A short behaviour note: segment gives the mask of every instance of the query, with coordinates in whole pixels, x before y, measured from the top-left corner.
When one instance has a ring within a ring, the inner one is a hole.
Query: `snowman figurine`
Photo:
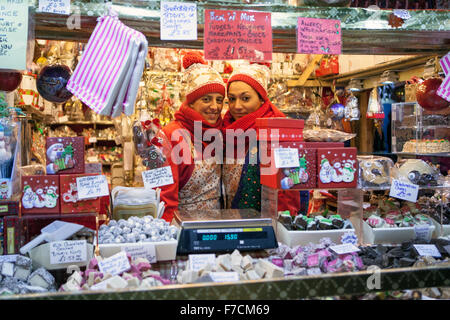
[[[333,165],[334,170],[333,173],[332,178],[332,182],[337,183],[338,183],[342,182],[343,178],[342,173],[343,175],[343,170],[341,167],[341,163],[338,161],[336,161]]]
[[[40,188],[36,190],[36,197],[34,203],[34,207],[39,208],[43,208],[45,205],[45,199],[44,192],[42,188]]]
[[[37,197],[35,193],[33,192],[32,188],[28,185],[27,184],[24,188],[23,192],[22,203],[23,208],[28,209],[30,209],[34,207],[34,204]]]
[[[49,208],[53,208],[56,207],[57,203],[57,200],[58,196],[56,192],[56,187],[52,186],[48,188],[47,193],[45,196],[45,207]]]
[[[349,161],[345,162],[343,170],[343,181],[348,183],[353,181],[354,180],[354,176],[355,170],[353,167],[353,163],[351,163],[355,160],[347,160]]]
[[[59,166],[54,162],[57,160],[61,157],[64,151],[64,147],[62,143],[56,143],[52,145],[47,149],[47,156],[51,163],[47,165],[46,170],[47,168],[47,174],[56,174],[59,170]]]
[[[331,183],[333,175],[335,172],[334,168],[331,166],[328,160],[329,159],[322,159],[321,163],[321,167],[319,175],[319,177],[322,183]]]

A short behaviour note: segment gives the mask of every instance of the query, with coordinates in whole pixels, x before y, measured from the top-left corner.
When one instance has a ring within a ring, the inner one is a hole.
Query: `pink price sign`
[[[231,10],[205,10],[204,51],[206,60],[221,60],[244,59],[254,61],[272,61],[272,40],[271,13],[263,12],[237,11]]]
[[[341,24],[340,20],[309,18],[303,18],[299,17],[297,27],[297,53],[314,54],[341,54],[341,49],[342,45],[341,38]]]

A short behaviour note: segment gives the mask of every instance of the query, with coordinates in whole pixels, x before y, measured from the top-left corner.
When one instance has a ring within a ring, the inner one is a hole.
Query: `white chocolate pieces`
[[[131,259],[131,255],[127,255],[131,268],[126,272],[113,276],[108,273],[104,274],[98,270],[98,263],[101,259],[101,257],[96,257],[91,260],[88,265],[88,269],[84,272],[76,271],[68,278],[67,282],[60,287],[60,291],[100,290],[114,290],[130,288],[147,288],[169,284],[171,280],[163,279],[158,271],[151,270],[151,265],[147,259],[143,258],[139,258]]]
[[[233,253],[216,256],[215,265],[207,264],[198,271],[187,269],[178,274],[176,282],[184,284],[199,282],[212,281],[211,277],[208,278],[212,272],[236,272],[239,276],[239,280],[254,280],[284,277],[284,273],[283,269],[264,259],[255,259],[248,255],[242,256],[240,252],[236,249]]]

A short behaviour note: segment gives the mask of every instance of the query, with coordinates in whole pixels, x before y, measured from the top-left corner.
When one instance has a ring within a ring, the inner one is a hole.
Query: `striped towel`
[[[98,22],[87,44],[84,52],[66,87],[73,94],[98,114],[116,117],[123,113],[130,115],[134,113],[134,106],[140,81],[143,71],[148,48],[147,40],[143,34],[126,26],[115,16],[98,17]]]
[[[437,95],[450,102],[450,52],[444,56],[440,61],[440,64],[446,76],[446,77],[442,83],[437,91],[436,90]]]

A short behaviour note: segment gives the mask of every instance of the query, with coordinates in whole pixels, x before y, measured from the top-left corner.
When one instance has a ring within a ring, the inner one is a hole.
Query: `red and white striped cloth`
[[[450,102],[450,51],[448,54],[443,57],[440,61],[440,64],[446,76],[444,80],[436,92],[437,94],[438,95],[444,99],[445,99]]]
[[[98,17],[98,22],[86,46],[82,56],[66,87],[73,94],[98,114],[116,117],[123,113],[130,115],[134,113],[134,106],[140,81],[144,68],[148,47],[147,40],[143,34],[125,25],[115,16]]]

